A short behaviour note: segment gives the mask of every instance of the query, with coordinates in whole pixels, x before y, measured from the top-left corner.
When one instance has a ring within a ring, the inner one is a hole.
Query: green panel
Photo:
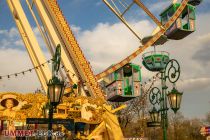
[[[118,75],[117,71],[115,72],[114,73],[114,80],[118,80]]]
[[[168,20],[167,14],[163,14],[165,15],[162,15],[161,20],[161,22],[163,25],[166,24],[169,19]]]
[[[178,3],[174,3],[176,4],[172,4],[167,8],[160,14],[162,24],[165,24],[169,19],[177,10],[180,6],[182,4]],[[195,12],[195,7],[189,4],[188,3],[184,11],[187,13],[188,13],[188,9],[192,11],[190,15],[190,19],[196,19]],[[183,13],[182,16],[184,16]]]
[[[169,60],[169,56],[164,54],[153,54],[149,56],[143,58],[143,64],[148,70],[153,71],[159,71],[163,69]],[[146,61],[151,59],[153,61],[150,63],[147,62],[149,61]],[[156,59],[158,58],[161,59],[157,61]]]
[[[139,80],[141,83],[142,79],[141,69],[140,67],[139,74]]]
[[[140,70],[140,69],[139,65],[138,65],[131,63],[130,64],[132,67],[133,68],[138,71]]]
[[[124,95],[133,95],[132,92],[132,88],[129,82],[129,79],[127,77],[125,80],[125,84],[127,85],[124,85]]]
[[[155,54],[149,56],[147,56],[143,59],[147,60],[145,59],[151,59],[153,57],[168,57],[168,55]]]
[[[133,70],[134,68],[137,72],[138,70],[139,76],[139,81],[143,80],[142,79],[141,74],[141,70],[140,66],[132,63],[129,64],[132,66]]]
[[[183,28],[185,30],[189,30],[189,24],[188,23],[184,25]]]
[[[196,11],[194,6],[189,5],[188,7],[189,9],[189,18],[195,20],[196,20],[196,16],[195,13]]]
[[[175,11],[179,8],[181,4],[180,3],[176,3],[172,5],[174,6],[173,7]]]

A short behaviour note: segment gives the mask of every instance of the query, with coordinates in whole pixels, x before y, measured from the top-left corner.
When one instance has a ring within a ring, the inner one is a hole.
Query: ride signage
[[[147,122],[147,127],[160,127],[161,125],[161,123],[159,122]]]
[[[49,119],[47,118],[27,118],[26,121],[27,124],[48,124],[49,123]],[[72,119],[53,119],[52,122],[54,124],[71,124],[72,125],[73,124],[74,126],[74,120]]]

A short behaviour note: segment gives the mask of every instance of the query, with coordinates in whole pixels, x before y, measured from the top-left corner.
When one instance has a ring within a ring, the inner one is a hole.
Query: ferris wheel
[[[82,113],[81,109],[82,105],[91,103],[97,104],[98,107],[90,107],[89,111],[96,110],[99,108],[102,115],[98,117],[100,120],[100,124],[97,122],[94,129],[88,137],[89,140],[94,136],[112,133],[113,139],[120,140],[124,137],[123,136],[117,117],[113,114],[125,106],[113,109],[106,101],[119,102],[124,102],[141,95],[141,67],[130,62],[151,46],[161,45],[170,39],[177,40],[182,39],[195,31],[195,7],[201,3],[201,0],[182,0],[180,3],[175,1],[160,13],[160,22],[144,4],[141,0],[102,0],[110,9],[140,41],[140,47],[135,51],[120,62],[113,65],[104,71],[96,75],[94,75],[90,65],[83,53],[75,37],[58,4],[57,0],[46,0],[42,1],[36,0],[31,1],[27,0],[26,1],[32,16],[38,27],[46,44],[52,54],[56,49],[55,47],[60,43],[56,60],[62,63],[63,72],[67,78],[70,86],[78,96],[87,97],[78,99],[77,106],[73,108],[70,104],[66,105],[66,109],[71,108],[73,109],[63,115],[67,115],[77,112]],[[7,0],[10,10],[29,55],[44,91],[47,91],[47,83],[51,77],[57,75],[59,65],[55,65],[54,69],[57,73],[51,73],[47,64],[44,68],[45,58],[43,54],[22,6],[20,0]],[[129,23],[124,16],[132,9],[135,4],[142,9],[157,26],[152,35],[141,38],[137,32]],[[163,70],[170,61],[169,54],[166,52],[158,52],[155,50],[151,52],[143,55],[143,64],[149,71],[158,72],[155,77],[158,77],[158,73]],[[104,92],[99,85],[98,81],[103,78],[106,83],[106,99]],[[174,65],[176,63],[171,63],[172,68],[171,70],[173,74],[170,78],[176,78],[179,72]],[[39,20],[33,10],[33,5],[35,6]],[[93,123],[93,121],[80,121],[80,123]],[[68,96],[64,99],[70,102]],[[82,119],[80,115],[78,119]],[[147,95],[143,95],[144,98]]]
[[[200,4],[203,0],[182,0],[180,3],[176,0],[172,1],[171,4],[159,13],[160,17],[160,20],[146,7],[143,0],[102,0],[108,7],[119,19],[133,34],[136,38],[140,41],[141,45],[137,50],[121,61],[96,76],[97,79],[100,79],[105,76],[108,75],[107,79],[111,80],[113,82],[107,82],[109,83],[107,87],[108,100],[113,101],[126,101],[140,95],[136,93],[140,93],[139,85],[135,84],[135,82],[128,84],[128,80],[126,84],[127,73],[123,72],[126,68],[130,67],[132,69],[133,64],[129,63],[137,56],[151,46],[163,45],[165,43],[170,40],[180,40],[186,37],[195,31],[196,14],[195,11],[196,6]],[[140,36],[132,25],[130,24],[125,15],[133,9],[135,5],[142,9],[157,26],[153,31],[151,35],[146,37],[142,38]],[[166,66],[170,59],[168,52],[161,51],[157,51],[154,48],[154,51],[148,52],[143,55],[143,59],[142,63],[147,70],[154,72],[159,72],[163,70]],[[130,74],[130,78],[134,79],[140,75],[140,71],[138,75]],[[129,92],[131,93],[129,95],[127,92],[129,88],[134,90]],[[125,76],[123,78],[119,76],[121,75]],[[141,78],[137,79],[141,82]],[[120,82],[122,81],[124,78],[124,82]],[[134,71],[133,69],[129,72]]]

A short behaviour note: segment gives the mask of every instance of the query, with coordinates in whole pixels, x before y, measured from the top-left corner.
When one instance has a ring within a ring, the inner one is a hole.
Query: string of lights
[[[0,79],[7,78],[9,79],[14,76],[14,77],[18,77],[20,75],[24,75],[28,72],[32,72],[32,71],[41,67],[42,67],[46,66],[44,65],[51,62],[53,60],[49,60],[39,65],[29,69],[21,71],[22,72],[11,73],[13,74],[2,75],[1,74]]]
[[[144,87],[152,82],[152,83],[158,79],[159,79],[159,76],[160,72],[157,73],[149,79],[143,83],[141,83],[141,87]]]
[[[0,75],[0,80],[4,78],[5,78],[9,79],[14,77],[16,78],[20,75],[24,75],[29,72],[31,73],[32,71],[37,69],[41,67],[44,67],[46,63],[47,64],[49,64],[53,61],[52,60],[51,58],[50,60],[48,60],[45,62],[39,65],[32,68],[26,69],[28,70],[23,70],[23,71],[10,74],[2,75]],[[141,83],[141,87],[145,88],[144,87],[152,82],[153,85],[154,81],[156,81],[156,79],[160,77],[158,77],[160,73],[161,72],[157,73],[155,73],[157,74],[153,76],[147,81],[143,83]],[[67,73],[71,73],[72,75],[73,78],[75,75],[76,74],[67,69],[64,69],[65,67],[64,65],[61,65],[62,70],[63,68]],[[67,75],[66,77],[63,79],[67,79]]]
[[[148,82],[144,82],[146,83],[143,85],[141,84],[143,91],[142,97],[141,95],[140,97],[140,101],[141,103],[145,103],[145,100],[147,96],[154,84],[157,80],[158,79],[160,79],[159,74],[161,73],[159,72],[157,73],[156,74],[156,75],[149,79],[148,78]],[[146,84],[147,85],[150,84],[149,88],[147,89],[145,89]]]
[[[128,107],[132,107],[133,108],[133,106],[128,106],[130,105],[136,100],[138,102],[142,105],[145,105],[146,103],[146,99],[148,98],[146,98],[154,84],[157,80],[158,79],[160,79],[159,74],[161,73],[159,72],[157,73],[153,76],[151,76],[153,77],[147,80],[149,81],[145,82],[143,83],[145,84],[141,84],[143,91],[142,90],[142,95],[137,98],[134,99],[129,102],[126,103]],[[127,114],[134,112],[132,111],[134,110],[129,108],[127,110],[129,111],[125,113]],[[147,85],[149,85],[149,88],[147,89],[145,89],[146,84]]]
[[[20,72],[12,73],[13,74],[0,75],[0,79],[2,79],[7,78],[8,79],[16,77],[14,78],[16,78],[21,75],[24,75],[30,72],[30,73],[34,70],[41,68],[39,67],[43,67],[47,64],[49,64],[53,61],[52,60],[53,59],[48,60],[45,62],[37,66],[30,68],[26,70],[24,70]],[[64,70],[67,72],[72,74],[72,78],[73,77],[76,75],[74,73],[67,69],[68,70]],[[61,68],[64,69],[64,65],[61,65]],[[64,78],[67,79],[67,78],[68,77]]]

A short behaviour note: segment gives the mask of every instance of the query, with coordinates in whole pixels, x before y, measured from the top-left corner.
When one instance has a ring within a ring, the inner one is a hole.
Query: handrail
[[[170,55],[169,52],[163,51],[149,51],[151,52],[147,52],[142,55],[142,58],[144,58],[150,55],[158,54],[165,55],[169,56]]]

